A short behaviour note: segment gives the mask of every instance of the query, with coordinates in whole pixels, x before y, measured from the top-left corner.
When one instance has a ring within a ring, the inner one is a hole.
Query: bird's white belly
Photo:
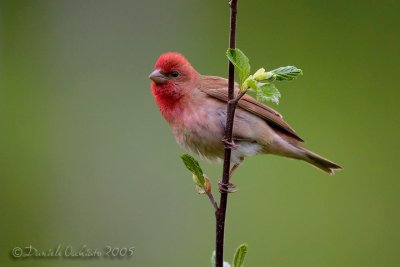
[[[255,142],[241,141],[240,141],[236,143],[236,146],[233,150],[232,148],[231,161],[235,163],[240,163],[243,159],[245,157],[253,156],[259,153],[260,153],[263,148],[261,145]]]

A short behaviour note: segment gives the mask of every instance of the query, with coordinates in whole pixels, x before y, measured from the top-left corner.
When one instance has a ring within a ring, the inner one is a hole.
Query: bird
[[[228,79],[216,76],[201,75],[182,54],[175,52],[167,52],[159,56],[149,77],[151,81],[150,87],[156,103],[162,115],[170,126],[178,144],[188,151],[198,155],[202,158],[211,161],[221,161],[224,157],[224,149],[227,144],[224,136],[227,114],[228,90]],[[234,117],[233,132],[233,142],[229,144],[231,148],[231,160],[233,164],[230,174],[243,162],[244,158],[260,154],[271,154],[304,161],[320,169],[330,175],[343,168],[339,165],[311,151],[304,147],[304,141],[277,111],[253,98],[246,93],[238,102]],[[235,84],[235,95],[239,93],[239,86]]]

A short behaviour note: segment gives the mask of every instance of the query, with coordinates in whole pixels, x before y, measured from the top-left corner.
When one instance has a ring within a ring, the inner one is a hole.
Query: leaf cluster
[[[264,68],[261,68],[252,75],[250,75],[251,68],[248,57],[239,49],[228,49],[226,53],[227,57],[234,66],[236,71],[239,75],[239,83],[241,92],[245,92],[249,91],[254,93],[257,100],[264,102],[270,101],[278,104],[281,94],[273,82],[276,81],[290,81],[296,79],[300,75],[302,75],[302,70],[296,67],[292,66],[281,67],[267,72]]]

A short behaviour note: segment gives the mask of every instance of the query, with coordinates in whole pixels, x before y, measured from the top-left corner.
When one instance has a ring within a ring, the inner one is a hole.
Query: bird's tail
[[[332,175],[338,170],[342,170],[343,168],[335,163],[317,154],[302,147],[298,149],[304,151],[303,155],[304,157],[302,159],[308,162],[318,168],[324,171],[330,175]]]

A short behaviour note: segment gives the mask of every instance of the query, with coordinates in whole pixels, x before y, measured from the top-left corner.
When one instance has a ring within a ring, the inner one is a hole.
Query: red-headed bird
[[[161,55],[156,62],[154,71],[150,74],[151,84],[151,91],[162,114],[171,127],[177,143],[190,151],[210,160],[224,159],[224,135],[227,111],[228,89],[228,80],[220,77],[200,75],[181,54],[169,52]],[[244,157],[259,154],[273,154],[303,160],[330,174],[342,167],[304,148],[302,143],[303,141],[289,125],[284,121],[279,113],[271,108],[257,101],[248,95],[244,95],[238,104],[234,118],[232,154],[231,159],[235,168],[243,161]],[[236,86],[235,91],[240,89]]]

